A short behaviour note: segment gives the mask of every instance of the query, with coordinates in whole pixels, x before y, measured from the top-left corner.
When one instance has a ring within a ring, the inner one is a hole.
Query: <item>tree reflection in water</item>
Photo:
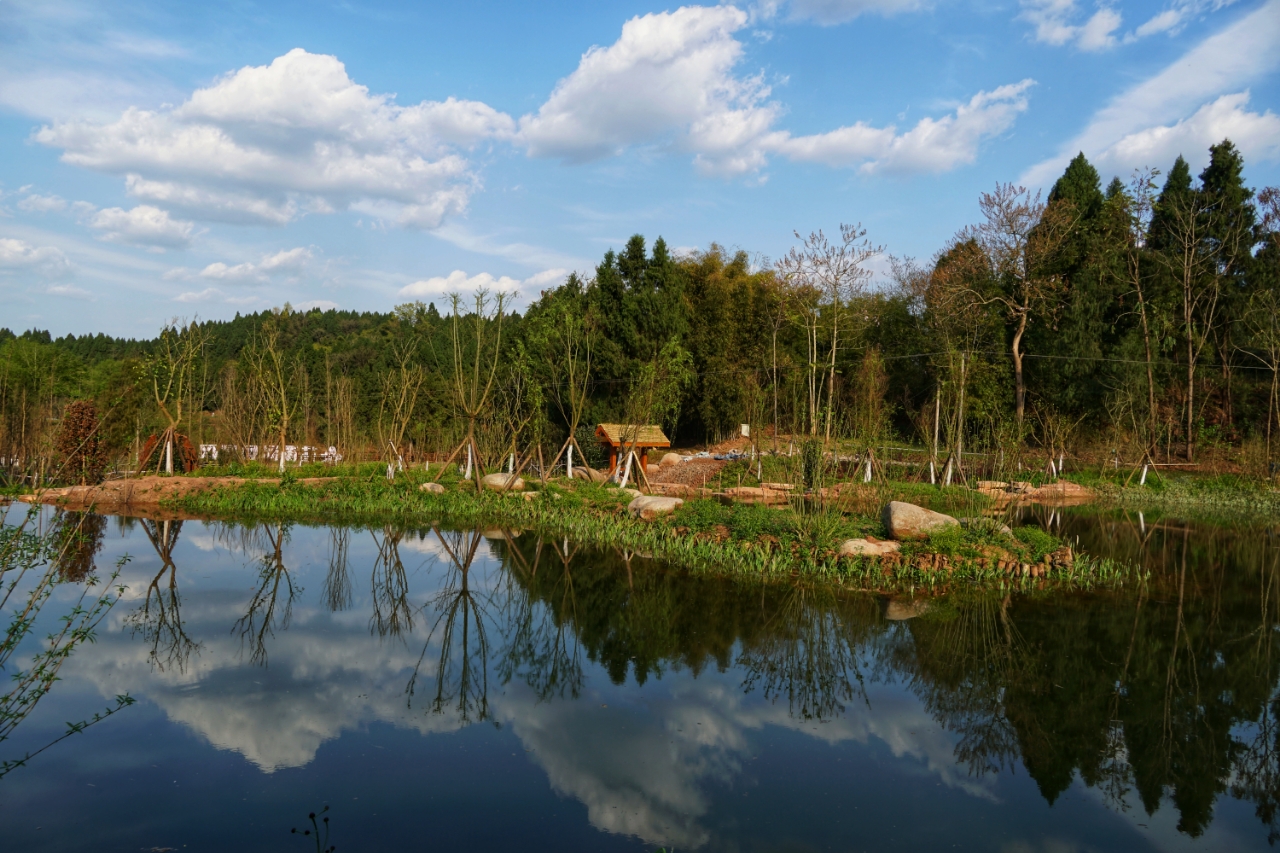
[[[439,635],[439,647],[435,674],[436,692],[429,705],[433,713],[444,713],[448,705],[455,703],[453,710],[462,724],[489,719],[488,682],[489,646],[486,625],[491,616],[487,606],[490,602],[487,594],[473,585],[472,566],[483,537],[480,531],[441,531],[433,526],[434,532],[447,556],[449,564],[443,581],[426,606],[433,608],[437,614],[405,691],[411,706],[416,692],[416,685],[433,639]]]
[[[504,578],[502,611],[506,642],[496,669],[503,685],[518,677],[532,689],[540,702],[554,698],[579,698],[584,682],[582,648],[573,627],[578,615],[571,564],[577,549],[566,540],[543,541],[535,537],[532,557],[527,560],[508,530],[504,532],[501,554],[508,560]],[[532,594],[533,582],[542,570],[542,595],[554,601],[555,607],[539,601]],[[548,551],[555,556],[542,567],[543,555]]]
[[[370,621],[370,632],[380,638],[392,637],[399,638],[406,632],[411,633],[413,629],[412,608],[408,598],[409,586],[408,580],[399,551],[399,545],[406,532],[388,525],[383,528],[381,540],[377,531],[371,530],[371,535],[377,548],[377,554],[370,574],[372,611]]]
[[[329,545],[328,568],[321,597],[323,606],[331,612],[340,612],[348,609],[352,602],[352,584],[350,579],[348,562],[350,539],[350,530],[346,528],[334,527],[329,530],[330,541]]]
[[[955,734],[954,758],[976,776],[1001,773],[1022,764],[1050,804],[1079,779],[1118,809],[1154,811],[1165,801],[1177,808],[1183,833],[1203,834],[1223,793],[1249,801],[1280,841],[1280,551],[1275,534],[1203,528],[1154,516],[1120,512],[1087,520],[1056,512],[1039,520],[1080,538],[1085,550],[1143,564],[1153,571],[1151,578],[1128,589],[1087,593],[956,593],[931,599],[928,610],[895,604],[888,614],[878,597],[826,587],[737,581],[682,572],[636,555],[577,549],[569,542],[507,531],[445,531],[432,527],[442,573],[427,574],[435,592],[416,609],[400,552],[406,533],[392,526],[371,532],[377,549],[370,578],[373,635],[407,638],[417,628],[423,648],[405,690],[410,704],[420,695],[419,679],[435,678],[427,706],[465,723],[489,719],[488,678],[527,683],[539,701],[573,700],[583,694],[592,661],[614,682],[640,684],[674,670],[736,669],[745,692],[754,691],[805,721],[879,712],[866,692],[872,683],[902,682],[940,726]],[[266,552],[248,611],[236,624],[252,662],[266,664],[266,639],[286,625],[297,590],[282,557],[287,527],[262,528],[243,543]],[[141,607],[160,650],[183,646],[172,552],[179,526],[145,523],[163,565]],[[333,531],[321,603],[332,612],[350,607],[349,533]],[[501,568],[478,558],[482,547],[498,556]]]
[[[95,571],[95,556],[101,550],[106,526],[106,517],[89,512],[71,511],[58,509],[53,524],[53,539],[58,543],[57,564],[61,580],[65,582],[82,582]]]
[[[135,634],[140,633],[151,645],[149,660],[159,672],[174,666],[181,673],[185,673],[190,656],[199,651],[200,645],[189,637],[183,627],[181,611],[181,597],[177,584],[177,569],[172,557],[184,522],[169,520],[158,521],[143,519],[141,524],[152,546],[161,560],[161,570],[149,581],[142,603],[125,619]]]
[[[268,661],[266,642],[268,638],[273,637],[278,619],[280,630],[288,630],[293,603],[299,591],[283,561],[283,547],[288,538],[288,525],[278,524],[274,526],[266,525],[258,528],[269,546],[261,561],[257,587],[252,597],[246,614],[235,623],[231,633],[239,633],[242,652],[247,645],[251,663],[265,667]],[[282,604],[279,599],[282,592],[286,595]]]
[[[856,697],[869,706],[859,660],[861,649],[879,627],[877,618],[867,612],[853,614],[846,612],[850,605],[869,603],[870,599],[840,600],[828,589],[820,590],[798,584],[780,593],[781,604],[771,617],[773,623],[758,641],[744,648],[737,661],[745,671],[743,686],[745,693],[758,688],[771,703],[786,699],[791,716],[809,720],[831,720],[844,712],[846,704]]]

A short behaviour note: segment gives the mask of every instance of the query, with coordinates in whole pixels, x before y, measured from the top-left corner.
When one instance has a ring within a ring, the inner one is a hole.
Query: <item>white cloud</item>
[[[415,299],[437,297],[452,293],[468,293],[483,289],[493,292],[515,293],[522,282],[507,276],[495,277],[488,273],[480,273],[470,277],[462,270],[455,270],[446,277],[438,276],[414,282],[401,288],[398,293],[399,296]]]
[[[1101,6],[1084,24],[1078,25],[1069,22],[1078,17],[1079,11],[1075,0],[1022,0],[1023,12],[1019,17],[1035,26],[1034,38],[1038,41],[1058,46],[1072,42],[1082,51],[1099,51],[1113,47],[1118,43],[1115,34],[1122,22],[1121,15],[1109,6]]]
[[[761,172],[770,153],[835,166],[861,164],[866,171],[942,171],[973,161],[979,141],[1005,131],[1027,106],[1026,91],[1032,80],[977,94],[950,117],[923,120],[901,136],[894,127],[876,128],[861,122],[826,133],[800,137],[773,128],[784,109],[771,96],[763,75],[736,74],[744,50],[734,34],[749,24],[747,14],[731,6],[684,7],[676,11],[633,18],[624,25],[620,39],[608,48],[591,47],[572,74],[560,81],[538,113],[521,117],[519,137],[532,156],[557,157],[575,163],[617,154],[634,145],[668,145],[695,153],[695,164],[704,173],[732,176]],[[804,5],[803,9],[852,9],[856,3]],[[908,8],[909,4],[885,4],[881,7]]]
[[[0,238],[0,273],[20,271],[35,271],[47,276],[59,275],[70,270],[71,265],[65,254],[58,248],[51,246],[36,246],[26,241],[13,238]]]
[[[1131,42],[1154,34],[1167,33],[1172,36],[1182,31],[1189,20],[1199,15],[1216,11],[1233,4],[1236,0],[1179,0],[1166,9],[1155,15],[1125,37],[1125,42]]]
[[[834,167],[859,165],[864,172],[942,172],[974,161],[980,142],[1010,129],[1018,115],[1028,107],[1027,90],[1035,84],[1031,79],[1000,87],[990,92],[980,92],[951,114],[938,119],[924,118],[908,131],[899,135],[894,126],[876,128],[862,123],[821,134],[793,138],[785,132],[774,135],[764,143],[767,148],[797,161],[815,162]]]
[[[570,271],[563,268],[555,268],[546,270],[528,277],[522,282],[522,286],[539,290],[559,286],[568,276]]]
[[[259,274],[254,264],[245,262],[231,267],[222,262],[216,262],[208,265],[199,273],[199,277],[217,280],[241,281],[250,279],[265,280],[265,277]]]
[[[305,211],[325,212],[373,204],[385,217],[402,224],[433,228],[465,206],[478,181],[454,147],[513,134],[514,121],[486,105],[457,99],[400,107],[387,95],[376,95],[350,79],[338,58],[295,49],[266,66],[243,68],[194,93],[180,106],[152,111],[130,107],[114,122],[67,121],[44,127],[34,135],[38,142],[63,149],[64,162],[127,177],[128,191],[140,198],[170,205],[203,218],[282,223]]]
[[[212,262],[198,273],[200,277],[208,279],[233,282],[240,281],[267,281],[270,274],[295,274],[304,270],[313,257],[312,249],[303,247],[298,247],[263,256],[259,262],[244,262],[233,265],[222,262]],[[167,273],[165,277],[183,278],[188,277],[185,268],[178,268]]]
[[[174,301],[185,303],[201,302],[210,301],[223,295],[222,292],[215,288],[210,287],[200,291],[190,291],[182,293],[174,297]]]
[[[790,13],[793,18],[813,21],[822,25],[833,25],[847,22],[863,14],[878,14],[886,16],[919,10],[928,5],[927,0],[791,0]]]
[[[1158,73],[1123,92],[1095,114],[1081,132],[1063,144],[1055,155],[1030,168],[1020,177],[1020,184],[1042,188],[1052,182],[1077,151],[1093,158],[1130,136],[1146,130],[1182,121],[1223,94],[1236,92],[1280,66],[1280,52],[1274,49],[1280,41],[1280,0],[1269,0],[1264,5],[1202,41]],[[1165,163],[1143,164],[1167,167]]]
[[[65,200],[55,195],[44,196],[36,194],[31,194],[19,201],[16,206],[23,211],[41,213],[56,212],[66,210],[67,204]]]
[[[294,306],[295,310],[303,312],[318,309],[322,311],[336,310],[340,307],[337,303],[329,300],[309,300],[298,303]]]
[[[1270,111],[1259,113],[1245,110],[1251,96],[1247,91],[1223,96],[1203,106],[1192,115],[1171,125],[1151,127],[1125,136],[1097,156],[1096,165],[1121,173],[1153,163],[1171,163],[1179,154],[1193,160],[1205,157],[1210,146],[1228,138],[1251,160],[1280,158],[1280,117]]]
[[[88,221],[90,226],[104,232],[102,239],[114,242],[148,247],[159,250],[167,248],[185,248],[190,244],[194,230],[193,222],[172,219],[167,211],[148,205],[140,205],[128,210],[117,207],[104,209],[95,213]]]
[[[55,285],[47,288],[46,292],[52,295],[60,296],[87,301],[93,301],[93,294],[82,288],[70,285]]]
[[[258,265],[258,269],[268,272],[296,272],[304,269],[313,256],[312,250],[304,247],[297,247],[287,250],[282,250],[274,254],[264,257]]]
[[[733,6],[693,7],[635,17],[624,24],[619,40],[608,48],[592,47],[582,58],[576,71],[562,80],[536,114],[522,117],[519,134],[532,156],[561,158],[571,162],[583,162],[619,153],[635,144],[674,142],[697,152],[705,168],[744,172],[763,164],[749,154],[744,164],[734,156],[769,128],[781,108],[765,101],[771,91],[760,77],[738,77],[732,71],[742,58],[742,45],[731,35],[748,24],[748,15]]]

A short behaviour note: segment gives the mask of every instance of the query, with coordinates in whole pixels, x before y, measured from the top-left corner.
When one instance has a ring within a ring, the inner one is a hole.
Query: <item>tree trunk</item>
[[[1023,368],[1023,358],[1020,347],[1027,325],[1027,313],[1025,310],[1020,313],[1018,326],[1012,341],[1011,348],[1015,374],[1015,407],[1017,420],[1020,428],[1024,420],[1025,410],[1025,386]]]

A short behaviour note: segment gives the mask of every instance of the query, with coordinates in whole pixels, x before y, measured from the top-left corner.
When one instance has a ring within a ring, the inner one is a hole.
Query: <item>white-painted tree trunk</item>
[[[574,448],[572,444],[569,444],[567,448],[567,475],[569,480],[573,480],[573,452]]]
[[[468,480],[471,479],[473,462],[472,457],[472,448],[469,442],[467,448],[467,457],[464,475],[464,480]]]

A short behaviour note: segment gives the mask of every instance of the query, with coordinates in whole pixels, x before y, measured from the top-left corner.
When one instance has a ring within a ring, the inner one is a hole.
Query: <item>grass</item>
[[[878,519],[833,508],[810,510],[721,503],[710,499],[689,500],[674,514],[649,523],[626,515],[630,494],[596,484],[557,482],[541,488],[531,500],[520,494],[476,493],[471,483],[460,483],[452,472],[441,479],[447,490],[441,496],[418,490],[427,477],[421,472],[404,472],[391,482],[379,475],[341,477],[311,485],[290,476],[279,484],[251,481],[173,500],[171,506],[201,515],[248,520],[281,519],[324,522],[400,522],[527,529],[599,547],[611,547],[667,561],[692,572],[771,579],[815,578],[860,588],[892,591],[966,583],[1003,587],[1080,586],[1122,582],[1130,576],[1118,566],[1082,556],[1070,569],[1052,569],[1044,579],[1014,578],[995,568],[983,568],[977,561],[994,548],[1018,562],[1035,562],[1062,543],[1039,530],[1009,537],[992,528],[948,533],[925,542],[904,543],[898,566],[890,568],[871,557],[839,557],[837,548],[844,539],[870,535],[887,539]],[[950,564],[940,569],[928,561],[935,554],[947,554]]]
[[[1139,486],[1137,476],[1130,478],[1127,470],[1099,472],[1095,470],[1083,471],[1070,475],[1068,479],[1095,490],[1104,501],[1139,508],[1165,508],[1204,511],[1223,511],[1248,514],[1274,514],[1280,512],[1280,490],[1275,484],[1236,474],[1219,474],[1205,475],[1188,472],[1162,471],[1156,469],[1148,474],[1147,484]]]

